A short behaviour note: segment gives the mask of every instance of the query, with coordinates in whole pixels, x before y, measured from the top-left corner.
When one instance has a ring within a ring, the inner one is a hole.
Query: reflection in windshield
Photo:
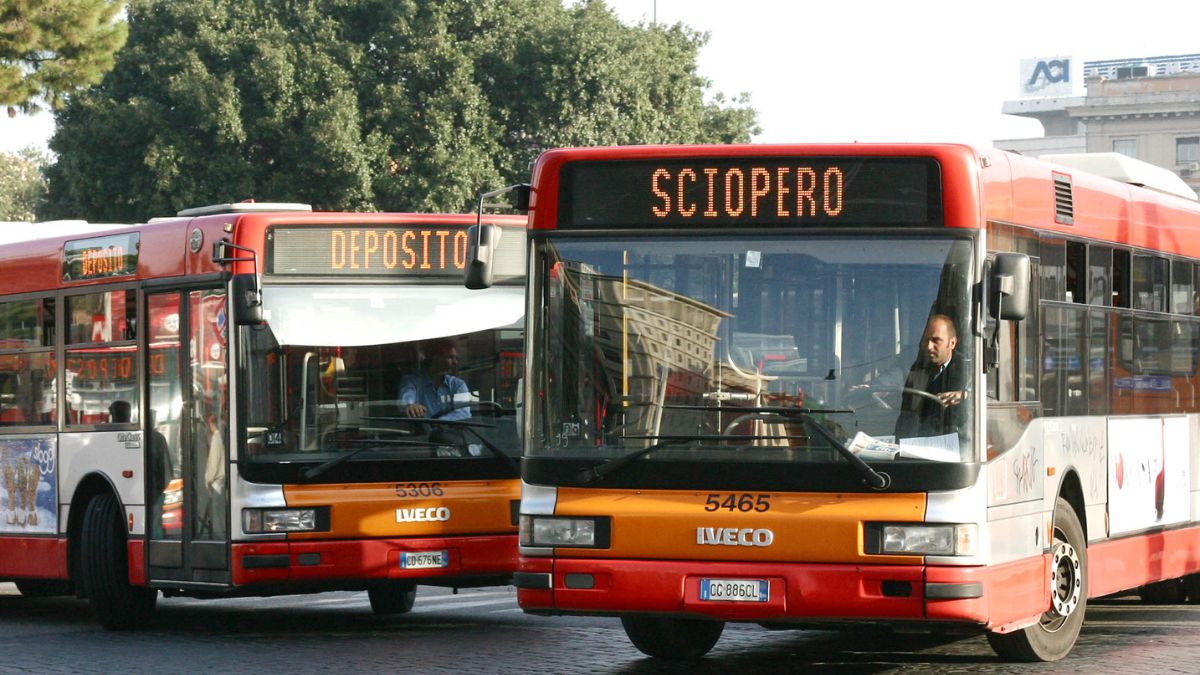
[[[265,288],[266,325],[239,327],[242,380],[248,391],[246,450],[251,462],[313,461],[322,463],[350,459],[424,459],[444,457],[495,457],[497,449],[512,456],[519,453],[516,413],[519,380],[523,370],[523,290],[519,287],[499,287],[488,296],[488,311],[474,311],[480,295],[460,287],[290,287],[279,293]],[[324,317],[304,322],[302,316]]]
[[[536,390],[531,456],[614,458],[655,446],[653,458],[758,461],[844,461],[831,440],[839,438],[869,459],[931,459],[954,462],[971,457],[970,339],[964,339],[952,360],[957,372],[953,392],[936,373],[926,376],[948,352],[927,350],[923,338],[932,315],[948,315],[952,324],[938,330],[970,336],[971,245],[969,239],[896,237],[882,239],[809,237],[715,238],[710,240],[646,239],[629,248],[618,240],[567,238],[542,242],[537,337],[542,356],[533,367]],[[905,418],[920,409],[921,425]]]

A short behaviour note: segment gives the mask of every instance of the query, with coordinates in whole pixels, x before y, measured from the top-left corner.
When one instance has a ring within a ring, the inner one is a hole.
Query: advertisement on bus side
[[[57,532],[57,507],[56,446],[55,437],[43,437],[0,438],[0,533],[47,533],[52,534]]]
[[[1109,514],[1111,535],[1133,532],[1183,522],[1189,519],[1189,427],[1185,417],[1110,419],[1108,432],[1109,442]]]

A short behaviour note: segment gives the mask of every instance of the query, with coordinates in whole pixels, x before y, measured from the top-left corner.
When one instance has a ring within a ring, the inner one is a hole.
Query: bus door
[[[146,439],[148,552],[148,579],[221,584],[230,584],[229,559],[228,419],[227,318],[224,290],[215,289],[147,293],[146,369],[149,388]]]

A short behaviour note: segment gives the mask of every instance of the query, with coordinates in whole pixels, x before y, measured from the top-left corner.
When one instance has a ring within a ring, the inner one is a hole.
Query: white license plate
[[[769,582],[765,580],[706,579],[701,579],[700,586],[700,600],[705,601],[762,602],[767,602],[769,598]]]
[[[403,552],[400,557],[400,567],[404,569],[416,569],[439,568],[449,567],[449,558],[447,549],[438,551],[408,552]]]

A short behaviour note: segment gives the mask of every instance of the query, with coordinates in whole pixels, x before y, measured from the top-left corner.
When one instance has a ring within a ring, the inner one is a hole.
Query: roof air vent
[[[1073,201],[1071,181],[1069,175],[1052,172],[1055,195],[1055,222],[1060,224],[1073,225]]]

